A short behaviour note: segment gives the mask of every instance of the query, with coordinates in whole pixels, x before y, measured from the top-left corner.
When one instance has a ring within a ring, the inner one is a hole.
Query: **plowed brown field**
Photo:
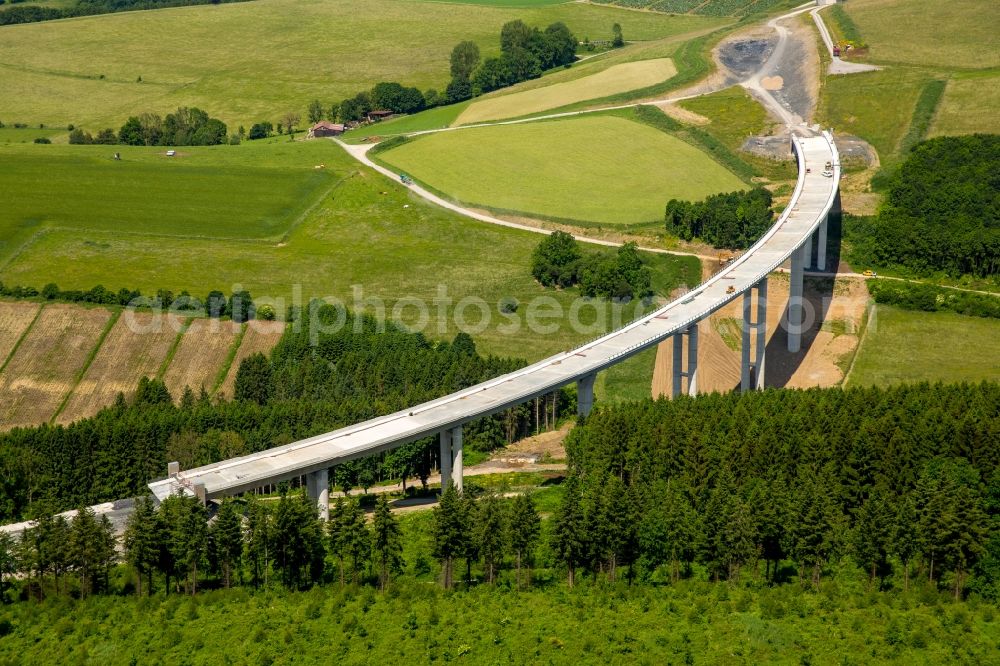
[[[240,330],[240,325],[214,319],[194,319],[185,333],[175,354],[164,375],[163,380],[175,401],[180,399],[185,387],[189,387],[197,394],[203,386],[207,392],[212,392],[217,377]]]
[[[285,331],[285,322],[268,322],[255,320],[248,323],[239,349],[230,367],[226,378],[218,392],[228,399],[232,398],[236,375],[241,361],[252,354],[258,352],[266,354],[275,346]]]
[[[70,305],[54,304],[45,306],[35,323],[0,376],[0,422],[6,427],[44,423],[50,420],[74,384],[112,315],[111,311],[101,308],[86,308]]]
[[[2,301],[0,305],[0,368],[5,363],[17,342],[28,328],[38,312],[40,305],[36,303]]]
[[[179,333],[177,327],[169,324],[170,318],[126,310],[120,317],[106,337],[84,376],[77,385],[65,407],[56,419],[58,423],[68,423],[94,414],[102,408],[111,405],[120,391],[127,397],[133,395],[140,377],[155,377]]]

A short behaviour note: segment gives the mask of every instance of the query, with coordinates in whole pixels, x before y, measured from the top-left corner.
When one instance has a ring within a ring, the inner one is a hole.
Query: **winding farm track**
[[[793,255],[801,263],[807,244],[828,215],[836,200],[840,176],[839,155],[830,133],[819,134],[800,124],[790,127],[799,176],[789,204],[769,231],[748,251],[692,291],[637,320],[581,346],[550,357],[522,369],[408,409],[266,451],[184,471],[176,470],[168,477],[148,485],[159,500],[181,491],[207,499],[244,492],[263,485],[306,475],[323,474],[330,467],[346,461],[382,452],[420,439],[436,436],[460,438],[462,424],[500,412],[574,382],[591,387],[596,374],[670,337],[683,335],[701,320],[753,289]],[[467,210],[445,201],[422,189],[418,193],[434,203],[479,220],[514,228],[526,227]],[[345,147],[353,155],[390,178],[396,175],[367,160],[367,147]],[[582,111],[492,125],[580,115]],[[802,7],[787,17],[806,11]]]

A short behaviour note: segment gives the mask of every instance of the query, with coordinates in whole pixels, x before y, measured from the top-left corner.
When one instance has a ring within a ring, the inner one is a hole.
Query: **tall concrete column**
[[[678,333],[672,336],[673,341],[672,386],[671,394],[674,399],[681,394],[682,388],[681,384],[684,374],[682,365],[683,361],[683,353],[684,333]]]
[[[440,441],[440,471],[442,492],[446,489],[451,482],[452,476],[452,449],[451,430],[445,430],[440,433],[439,439]]]
[[[311,473],[306,476],[306,481],[307,493],[311,500],[315,502],[319,512],[321,519],[325,521],[329,519],[329,486],[328,471],[326,468]]]
[[[818,243],[816,261],[816,266],[819,271],[826,271],[827,241],[827,231],[829,215],[824,217],[817,231],[818,237]]]
[[[804,268],[808,270],[812,265],[812,256],[813,242],[815,234],[810,234],[801,248],[803,251],[803,262]]]
[[[462,426],[460,425],[452,429],[450,438],[451,442],[452,460],[451,481],[454,485],[457,491],[461,492],[463,488],[463,437]]]
[[[768,280],[765,276],[757,286],[757,307],[756,338],[754,382],[756,389],[760,390],[764,389],[765,357],[767,326],[767,290]]]
[[[596,377],[596,372],[579,378],[577,382],[577,391],[578,415],[585,417],[589,415],[593,405],[593,390]]]
[[[697,373],[698,351],[698,322],[694,322],[688,329],[687,333],[688,339],[688,368],[687,372],[688,382],[688,393],[691,397],[697,395]]]
[[[788,351],[794,353],[800,351],[803,316],[803,268],[804,252],[802,246],[791,254],[790,286],[786,325],[787,331]]]
[[[751,331],[754,326],[751,319],[752,307],[752,299],[753,289],[752,287],[743,293],[743,312],[742,329],[741,352],[741,391],[747,391],[751,389]]]

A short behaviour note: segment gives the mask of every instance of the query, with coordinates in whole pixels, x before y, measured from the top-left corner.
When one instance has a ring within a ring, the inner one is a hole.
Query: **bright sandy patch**
[[[639,89],[663,82],[676,74],[676,69],[669,57],[615,65],[601,72],[571,81],[535,89],[512,93],[480,100],[469,106],[457,119],[454,124],[458,125],[523,116],[575,103]]]

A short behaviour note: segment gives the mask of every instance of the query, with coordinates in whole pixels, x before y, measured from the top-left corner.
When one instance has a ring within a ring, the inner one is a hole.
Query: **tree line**
[[[218,4],[232,2],[242,2],[248,0],[79,0],[67,7],[54,7],[35,5],[20,5],[25,0],[9,0],[13,6],[0,12],[0,26],[45,21],[66,18],[130,11],[210,4]]]
[[[452,342],[434,342],[417,333],[333,306],[316,304],[315,310],[290,325],[269,358],[257,354],[244,359],[237,371],[233,401],[213,400],[205,390],[187,388],[181,396],[171,396],[161,381],[144,379],[130,402],[123,397],[93,417],[69,424],[14,429],[0,435],[0,518],[8,520],[138,495],[152,479],[162,477],[168,461],[179,461],[183,470],[267,449],[396,411],[445,395],[523,366],[522,360],[480,355],[468,334],[459,334]],[[559,412],[575,409],[572,392],[560,392],[465,425],[466,450],[490,450],[540,429],[554,426]],[[334,469],[335,487],[369,487],[384,479],[418,479],[425,485],[433,470],[439,468],[437,440],[429,437],[376,456],[346,463]]]
[[[111,128],[102,129],[95,138],[79,127],[72,128],[69,137],[70,144],[117,144],[139,146],[192,146],[219,145],[227,142],[227,125],[220,120],[209,116],[207,112],[195,107],[180,107],[174,112],[162,117],[153,113],[144,113],[137,116],[130,116],[117,133]]]
[[[898,280],[881,279],[867,282],[867,288],[876,303],[891,305],[910,310],[929,311],[949,310],[964,315],[991,318],[1000,318],[1000,296],[959,290],[927,284],[915,283]]]
[[[643,262],[636,243],[630,242],[623,245],[614,252],[583,252],[575,238],[566,232],[556,231],[541,241],[532,254],[532,276],[544,286],[566,288],[578,285],[583,296],[625,300],[652,296],[651,272]]]
[[[144,296],[140,290],[123,288],[113,292],[102,285],[97,285],[89,290],[62,290],[56,283],[48,283],[40,290],[34,287],[21,285],[7,286],[0,282],[0,296],[24,299],[41,297],[46,300],[76,303],[88,303],[137,308],[147,308],[156,311],[167,311],[179,314],[201,314],[216,318],[228,318],[236,322],[244,322],[253,319],[274,320],[278,314],[270,304],[257,305],[249,291],[242,290],[227,295],[219,290],[212,290],[203,300],[191,295],[186,289],[175,295],[172,290],[158,289],[153,296]],[[281,313],[290,319],[295,312]]]
[[[554,520],[555,548],[568,573],[569,584],[579,572],[613,575],[617,568],[627,565],[629,577],[676,580],[699,569],[714,580],[737,580],[748,574],[773,582],[796,578],[817,587],[824,572],[846,558],[865,572],[870,589],[908,588],[913,577],[951,589],[957,598],[970,589],[997,601],[1000,593],[1000,383],[919,385],[879,388],[737,393],[634,403],[598,410],[570,434],[566,444],[570,471],[563,503]]]
[[[754,244],[770,227],[773,221],[772,196],[769,190],[762,187],[756,187],[748,191],[740,191],[711,195],[702,201],[694,202],[672,199],[667,203],[665,212],[666,232],[687,241],[698,239],[718,248],[745,249]]]
[[[916,275],[946,274],[953,277],[968,275],[982,278],[1000,275],[1000,188],[997,183],[997,174],[1000,169],[1000,134],[975,135],[934,138],[916,145],[899,168],[890,178],[885,200],[873,219],[852,218],[848,236],[852,244],[852,261],[883,266],[899,266]]]
[[[470,41],[463,41],[454,48],[451,55],[451,80],[447,87],[445,95],[449,103],[454,103],[523,81],[541,76],[544,71],[561,66],[567,66],[576,60],[577,39],[564,23],[558,22],[549,25],[543,31],[535,27],[530,27],[521,20],[506,22],[502,27],[500,37],[501,56],[482,59],[477,45]]]
[[[196,594],[200,585],[228,588],[240,584],[264,589],[276,583],[294,591],[321,584],[375,585],[383,591],[405,569],[401,528],[384,494],[375,500],[370,521],[358,499],[339,497],[330,505],[329,520],[319,519],[316,505],[303,493],[283,486],[277,498],[229,498],[206,506],[194,497],[175,494],[158,505],[148,496],[137,497],[120,540],[106,515],[97,520],[92,510],[84,506],[69,521],[63,515],[45,515],[17,536],[0,532],[0,595],[5,601],[15,573],[22,575],[21,597],[38,599],[53,595],[113,593],[109,573],[115,565],[126,564],[137,596],[149,596],[156,592]],[[454,563],[464,560],[469,581],[473,564],[481,564],[487,584],[494,583],[502,566],[512,565],[518,587],[530,581],[530,567],[539,541],[541,518],[528,494],[505,500],[489,493],[478,500],[449,488],[442,494],[439,506],[434,508],[432,554],[441,564],[443,586],[450,590],[455,584]],[[421,570],[427,563],[414,563]]]

